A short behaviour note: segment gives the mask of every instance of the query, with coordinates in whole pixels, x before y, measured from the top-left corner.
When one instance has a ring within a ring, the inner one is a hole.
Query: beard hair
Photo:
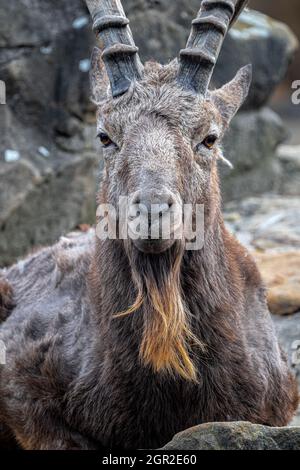
[[[157,373],[167,373],[174,376],[178,375],[188,381],[198,382],[197,371],[192,359],[192,349],[196,347],[203,350],[204,346],[194,334],[191,329],[191,314],[183,298],[180,279],[181,267],[184,251],[184,244],[180,241],[176,241],[170,249],[159,255],[146,255],[140,252],[129,242],[125,247],[131,267],[133,279],[137,289],[136,301],[124,312],[117,314],[118,317],[134,314],[143,314],[143,330],[139,353],[142,363],[151,367]]]

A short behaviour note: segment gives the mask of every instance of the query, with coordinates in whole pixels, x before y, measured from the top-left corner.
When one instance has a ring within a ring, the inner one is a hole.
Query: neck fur
[[[193,359],[193,353],[205,350],[205,345],[197,331],[199,319],[196,305],[205,305],[206,312],[213,312],[226,302],[227,293],[223,281],[227,269],[222,236],[222,222],[207,233],[205,245],[201,251],[186,252],[178,242],[163,255],[145,255],[137,251],[131,244],[125,245],[120,241],[97,242],[97,247],[95,261],[91,271],[91,291],[96,313],[101,324],[101,333],[108,348],[117,346],[109,341],[128,341],[128,347],[138,350],[138,355],[143,365],[151,368],[156,373],[165,373],[169,375],[178,375],[186,380],[197,382],[197,371]],[[111,340],[114,335],[118,335],[118,339]]]

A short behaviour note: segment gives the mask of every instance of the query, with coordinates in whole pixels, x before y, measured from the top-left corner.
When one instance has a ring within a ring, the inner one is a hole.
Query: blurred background
[[[298,48],[288,68],[285,78],[277,87],[271,101],[272,107],[278,111],[290,127],[291,134],[290,139],[292,142],[300,144],[300,109],[293,105],[290,98],[291,93],[290,92],[291,83],[297,80],[300,80],[300,49]],[[273,1],[265,0],[251,0],[249,5],[253,8],[261,12],[287,24],[299,39],[300,37],[300,2],[297,0],[288,0],[290,1],[280,0]]]
[[[0,0],[0,79],[6,83],[6,103],[0,106],[0,268],[21,260],[28,252],[58,240],[60,236],[77,228],[83,230],[96,219],[95,193],[100,180],[102,156],[95,137],[95,110],[89,99],[89,59],[95,39],[91,31],[90,19],[83,0]],[[224,142],[225,155],[234,164],[234,169],[220,168],[225,217],[227,225],[252,252],[256,258],[268,288],[269,306],[285,346],[300,380],[300,365],[293,362],[300,336],[300,106],[292,103],[292,83],[300,78],[300,55],[298,40],[300,36],[300,0],[250,0],[250,10],[245,11],[227,37],[211,85],[217,87],[230,80],[241,66],[252,63],[254,72],[250,94],[243,108],[234,120]],[[123,0],[123,6],[131,21],[131,26],[143,60],[154,59],[164,63],[174,58],[185,44],[189,34],[191,22],[200,7],[201,0]]]

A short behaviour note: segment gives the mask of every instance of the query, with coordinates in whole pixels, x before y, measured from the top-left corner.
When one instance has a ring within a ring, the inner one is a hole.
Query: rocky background
[[[6,105],[0,105],[0,266],[7,266],[37,247],[55,242],[61,235],[83,224],[93,223],[95,216],[95,194],[101,171],[101,153],[95,138],[94,110],[89,100],[88,74],[90,53],[95,42],[83,0],[0,0],[0,79],[6,83]],[[299,120],[288,121],[288,129],[270,106],[278,98],[284,82],[285,95],[289,97],[291,80],[300,78],[295,75],[300,67],[288,68],[298,48],[297,38],[286,25],[252,10],[244,13],[227,38],[213,80],[213,86],[219,86],[233,77],[239,67],[251,63],[254,67],[254,79],[249,97],[242,110],[235,119],[224,143],[227,158],[234,164],[234,171],[220,167],[227,225],[252,251],[258,262],[269,290],[268,299],[281,338],[300,384],[300,150],[300,139],[296,122],[300,122],[300,106],[293,106],[293,112]],[[171,60],[185,44],[190,30],[190,23],[199,8],[200,0],[123,0],[143,60],[154,58],[162,62]],[[227,447],[222,436],[228,436],[227,446],[263,446],[287,448],[286,430],[270,431],[248,425],[206,425],[187,432],[174,441],[178,447],[180,439],[193,448]],[[273,2],[252,0],[252,5],[287,21],[300,28],[300,21],[296,22],[299,0]],[[296,429],[288,442],[300,442]],[[293,146],[288,142],[289,128],[293,130]],[[300,412],[293,424],[300,426]]]
[[[257,9],[262,12],[288,24],[299,38],[300,36],[300,4],[299,0],[278,0],[274,1],[266,0],[251,0],[250,4],[252,8]],[[290,88],[291,83],[295,80],[299,80],[300,60],[300,49],[297,50],[294,60],[289,68],[288,72],[279,89],[280,93],[276,93],[274,102],[281,98],[286,98],[286,105],[289,102]],[[300,117],[298,114],[298,118],[300,121]]]

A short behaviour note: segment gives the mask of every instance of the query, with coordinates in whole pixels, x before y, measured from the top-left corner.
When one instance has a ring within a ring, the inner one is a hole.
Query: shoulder
[[[10,268],[0,271],[0,277],[10,288],[14,294],[17,303],[27,297],[38,298],[41,293],[45,293],[45,289],[40,288],[45,287],[54,289],[60,286],[64,279],[66,280],[71,277],[77,278],[85,274],[88,270],[93,250],[95,233],[92,228],[87,233],[78,232],[74,232],[60,238],[58,242],[52,246],[38,250],[27,257],[19,261]]]
[[[10,283],[4,278],[3,278],[0,273],[0,323],[7,319],[10,313],[14,307],[13,290],[13,289]]]
[[[89,304],[87,296],[86,282],[93,251],[94,237],[94,231],[92,230],[87,233],[74,233],[60,239],[58,243],[50,247],[42,249],[24,259],[8,269],[0,271],[0,299],[5,300],[5,305],[2,309],[2,313],[6,315],[0,329],[1,337],[13,344],[20,341],[21,339],[35,341],[43,337],[50,332],[58,332],[71,322],[76,322],[79,318],[88,317],[89,309]]]
[[[235,265],[239,272],[241,278],[248,287],[252,286],[264,290],[264,286],[261,275],[258,268],[254,257],[249,250],[240,243],[234,235],[229,232],[230,231],[225,230],[224,240],[226,248],[226,251],[229,256],[230,261],[232,265]]]

